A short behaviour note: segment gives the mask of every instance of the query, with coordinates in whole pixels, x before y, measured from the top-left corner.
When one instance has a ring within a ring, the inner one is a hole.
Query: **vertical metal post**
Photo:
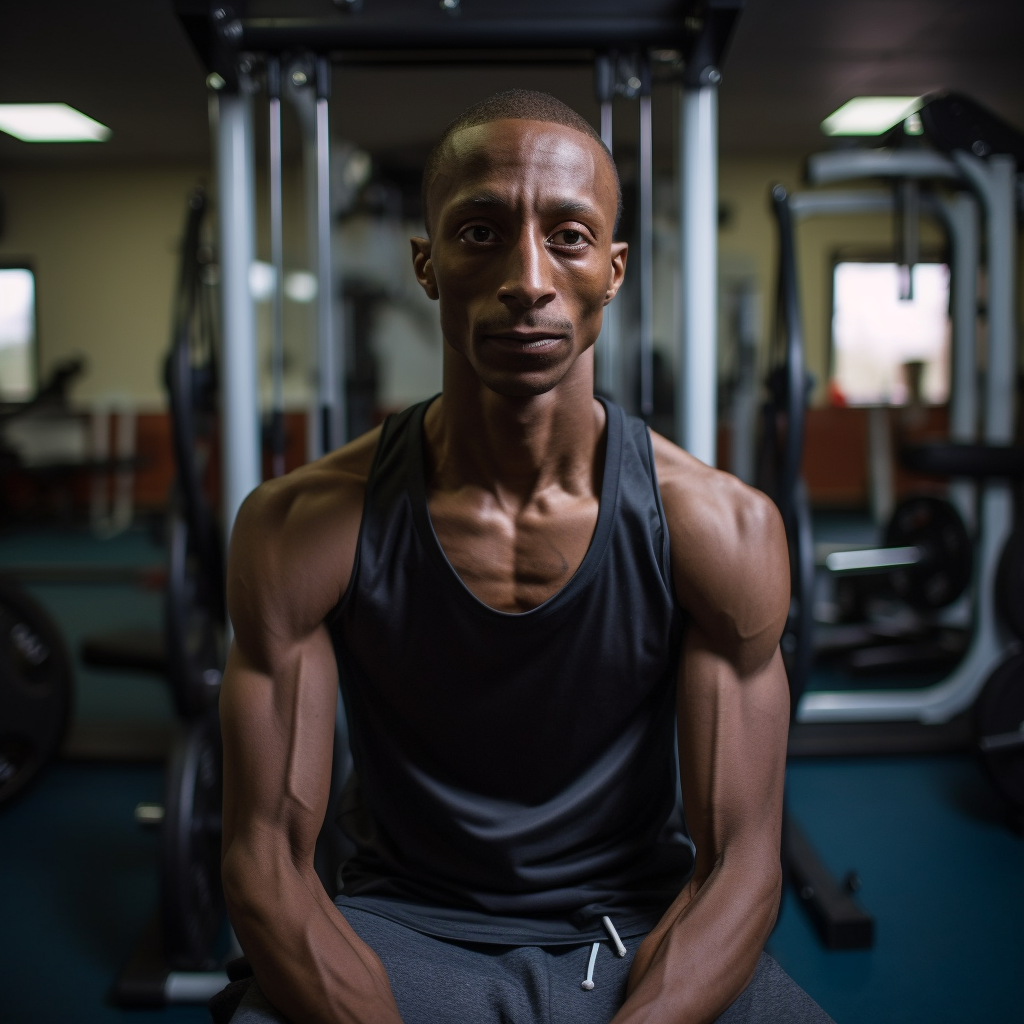
[[[653,159],[651,85],[649,66],[645,57],[641,59],[641,90],[639,100],[639,165],[638,172],[639,228],[640,340],[639,351],[640,415],[648,420],[654,412],[653,392],[654,316],[653,277]]]
[[[601,331],[595,345],[597,361],[596,391],[621,404],[620,385],[621,375],[620,358],[619,302],[616,298],[604,309]],[[614,155],[613,142],[613,97],[615,93],[616,55],[599,55],[595,65],[596,92],[600,105],[600,129],[602,141],[610,153]]]
[[[707,465],[716,465],[717,398],[717,112],[719,72],[713,66],[702,71],[700,85],[684,86],[681,107],[680,153],[681,169],[681,262],[682,332],[676,410],[678,443]]]
[[[318,390],[320,403],[321,439],[324,454],[344,444],[346,416],[345,406],[344,369],[338,358],[339,348],[336,338],[333,311],[333,280],[331,250],[330,160],[329,107],[331,68],[329,58],[319,55],[316,60],[316,141],[317,259]]]
[[[977,351],[976,331],[979,254],[979,226],[977,202],[969,192],[961,191],[949,200],[939,200],[939,208],[946,223],[951,243],[951,290],[952,348],[949,410],[951,440],[960,443],[976,442],[978,436]],[[976,498],[976,483],[961,479],[950,481],[950,498],[970,528],[974,527],[977,519]]]
[[[249,279],[255,252],[255,186],[252,112],[246,77],[242,76],[238,93],[220,92],[218,99],[217,139],[221,286],[223,309],[223,345],[221,373],[221,413],[223,512],[225,534],[229,538],[237,511],[244,499],[261,481],[255,314]]]
[[[283,420],[284,332],[283,314],[284,302],[282,157],[280,86],[280,60],[276,55],[268,58],[266,75],[269,106],[269,168],[271,261],[274,268],[274,288],[272,298],[271,371],[271,439],[272,475],[277,478],[285,473]]]

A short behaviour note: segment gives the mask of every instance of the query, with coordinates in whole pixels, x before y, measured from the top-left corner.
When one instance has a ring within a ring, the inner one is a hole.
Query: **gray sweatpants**
[[[600,943],[592,970],[593,988],[584,990],[593,946],[543,947],[493,946],[434,938],[366,912],[345,907],[345,917],[362,940],[376,952],[385,967],[403,1022],[412,1024],[608,1024],[624,1000],[629,968],[641,938],[625,939],[627,957],[619,957],[608,942]],[[762,954],[752,983],[718,1019],[721,1024],[833,1024],[830,1017],[766,954]],[[232,1019],[232,1024],[287,1024],[287,1020],[270,1005],[254,981]]]

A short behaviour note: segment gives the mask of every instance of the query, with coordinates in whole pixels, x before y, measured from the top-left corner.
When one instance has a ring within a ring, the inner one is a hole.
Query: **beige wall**
[[[44,376],[55,362],[79,353],[88,359],[87,372],[72,392],[75,401],[92,402],[121,395],[145,409],[163,409],[165,402],[160,378],[161,360],[169,341],[171,304],[177,267],[178,247],[190,189],[209,174],[199,166],[164,168],[10,169],[0,172],[0,188],[6,223],[0,242],[0,260],[26,258],[35,269],[41,371]]]
[[[40,348],[43,373],[56,361],[77,353],[88,357],[88,372],[73,394],[86,403],[121,394],[144,408],[163,408],[160,364],[168,342],[170,310],[186,196],[196,182],[208,176],[201,167],[103,169],[9,170],[0,172],[0,195],[4,203],[6,226],[0,242],[0,259],[28,258],[37,273]],[[801,188],[802,164],[798,159],[723,159],[720,174],[721,197],[732,213],[720,236],[722,264],[752,268],[762,297],[762,349],[767,342],[775,289],[775,231],[768,204],[769,188],[777,181],[792,189]],[[882,251],[891,245],[891,225],[884,216],[815,219],[801,226],[798,235],[808,366],[818,379],[817,398],[822,395],[827,371],[831,261],[840,245]],[[286,202],[290,244],[285,263],[300,267],[305,261],[301,183],[296,169],[289,169]],[[302,353],[307,344],[309,309],[287,309],[292,351],[289,388],[295,402],[308,384]],[[260,310],[261,349],[265,348],[266,313]],[[265,224],[260,224],[260,255],[266,258]],[[928,230],[923,238],[937,240],[937,232]]]

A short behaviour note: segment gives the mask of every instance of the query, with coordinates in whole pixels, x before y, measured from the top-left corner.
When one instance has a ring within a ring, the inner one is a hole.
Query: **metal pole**
[[[255,255],[255,187],[252,110],[244,76],[238,93],[220,92],[217,131],[221,289],[223,308],[223,343],[221,377],[222,398],[221,411],[223,511],[225,536],[229,538],[237,511],[244,499],[261,481],[255,313],[248,275]]]
[[[681,245],[682,334],[676,407],[677,435],[680,445],[700,460],[713,466],[716,460],[717,392],[717,84],[721,77],[714,67],[703,72],[701,85],[683,88],[681,111]]]
[[[951,281],[952,293],[952,376],[950,398],[950,437],[954,442],[974,442],[977,438],[977,401],[976,334],[979,239],[978,210],[976,200],[968,192],[960,192],[942,206],[952,241]]]
[[[648,420],[654,412],[653,391],[654,308],[653,285],[653,160],[651,86],[649,68],[644,58],[641,71],[641,94],[639,98],[639,211],[640,343],[639,347],[640,367],[640,415]]]
[[[269,168],[271,261],[274,268],[274,287],[272,299],[271,374],[271,428],[272,476],[278,477],[284,474],[284,426],[283,422],[284,328],[283,318],[284,300],[282,153],[280,84],[280,59],[275,56],[267,59],[267,82],[269,102]]]
[[[318,283],[317,302],[318,344],[318,389],[320,402],[321,436],[324,454],[344,444],[346,416],[345,405],[344,368],[337,357],[333,311],[333,284],[331,244],[329,100],[331,63],[327,57],[319,56],[316,60],[316,133],[317,186],[317,269]]]
[[[598,359],[598,390],[607,397],[619,401],[617,384],[619,379],[618,361],[619,355],[618,306],[615,299],[604,310],[601,332],[596,343]],[[613,146],[613,112],[611,95],[606,99],[602,99],[600,106],[601,126],[601,138],[610,153],[614,153]]]

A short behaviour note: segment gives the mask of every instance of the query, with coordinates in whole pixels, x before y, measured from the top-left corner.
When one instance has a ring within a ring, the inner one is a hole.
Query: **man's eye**
[[[553,239],[557,244],[571,247],[576,246],[585,241],[582,232],[571,229],[564,229],[555,233]]]
[[[494,240],[494,232],[488,227],[481,225],[473,225],[464,232],[464,236],[470,241],[477,243],[486,243]]]

